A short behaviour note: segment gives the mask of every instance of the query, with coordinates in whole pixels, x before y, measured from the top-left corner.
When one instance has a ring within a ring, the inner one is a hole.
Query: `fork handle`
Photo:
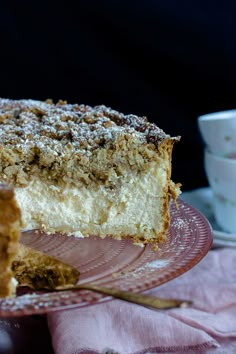
[[[191,302],[189,301],[177,299],[167,299],[155,297],[144,294],[139,294],[127,291],[125,291],[115,288],[109,288],[101,286],[98,286],[94,284],[83,284],[67,288],[59,287],[56,289],[57,291],[78,290],[89,290],[93,291],[107,295],[123,300],[133,303],[158,309],[169,309],[179,307],[187,307],[191,305]]]

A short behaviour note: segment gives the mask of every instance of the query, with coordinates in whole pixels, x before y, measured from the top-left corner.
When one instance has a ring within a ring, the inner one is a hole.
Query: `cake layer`
[[[22,217],[24,225],[26,229],[44,229],[48,232],[53,232],[58,231],[77,236],[87,236],[93,234],[103,237],[107,235],[114,235],[115,238],[127,237],[131,237],[138,242],[138,240],[154,240],[160,237],[169,225],[168,210],[168,204],[169,192],[166,184],[167,174],[167,167],[164,159],[160,163],[152,162],[146,172],[140,173],[136,176],[128,176],[120,181],[120,185],[116,192],[112,193],[99,185],[88,188],[87,186],[82,185],[78,188],[71,186],[63,188],[59,186],[56,187],[50,183],[43,180],[35,179],[25,188],[16,188],[16,197],[22,207]],[[162,219],[167,215],[165,220]]]
[[[83,105],[71,105],[61,101],[58,103],[24,100],[14,101],[0,98],[0,180],[12,184],[15,188],[17,200],[22,210],[24,226],[26,230],[39,228],[51,233],[57,231],[78,236],[96,235],[103,237],[110,235],[115,238],[128,237],[140,244],[164,240],[169,224],[169,201],[171,196],[175,198],[179,195],[179,185],[175,185],[171,180],[171,161],[173,145],[180,137],[170,137],[154,124],[147,121],[146,117],[138,117],[134,115],[125,115],[104,106],[91,107]]]

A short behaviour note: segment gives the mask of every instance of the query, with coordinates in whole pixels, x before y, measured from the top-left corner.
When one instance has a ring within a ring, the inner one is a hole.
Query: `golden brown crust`
[[[21,213],[19,208],[16,202],[14,197],[14,193],[12,188],[0,183],[0,237],[7,237],[11,241],[17,241],[19,236],[19,230],[21,223],[20,218],[21,220]]]
[[[13,296],[15,295],[15,287],[12,283],[12,271],[10,270],[6,270],[6,271],[0,274],[0,298],[3,298]]]
[[[12,188],[2,184],[0,184],[0,297],[4,297],[14,295],[15,291],[15,287],[12,281],[13,275],[11,269],[11,264],[18,250],[18,239],[20,235],[21,215],[20,210],[17,205],[14,196],[14,192]]]

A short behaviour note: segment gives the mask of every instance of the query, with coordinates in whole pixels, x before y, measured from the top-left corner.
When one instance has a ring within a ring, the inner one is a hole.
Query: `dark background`
[[[236,68],[236,6],[233,1],[194,0],[190,1],[156,0],[97,1],[93,0],[55,2],[42,0],[36,1],[0,2],[0,96],[7,98],[23,98],[44,99],[51,98],[55,101],[63,99],[73,103],[83,103],[92,105],[103,104],[124,112],[146,116],[169,134],[182,136],[181,142],[175,145],[173,156],[173,180],[183,184],[183,191],[207,185],[203,167],[203,145],[198,131],[197,120],[198,115],[213,111],[235,108]]]

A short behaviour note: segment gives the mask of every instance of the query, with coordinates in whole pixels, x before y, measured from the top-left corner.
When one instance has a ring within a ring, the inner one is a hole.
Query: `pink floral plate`
[[[212,229],[206,218],[196,209],[181,200],[178,209],[171,203],[171,223],[166,242],[162,243],[156,251],[149,245],[142,247],[134,245],[128,240],[115,240],[111,238],[100,239],[95,237],[85,238],[79,238],[57,234],[53,235],[48,235],[31,231],[23,233],[21,241],[26,245],[45,252],[72,265],[80,270],[80,278],[79,283],[92,283],[108,287],[113,287],[134,292],[142,292],[158,286],[179,276],[193,267],[206,255],[212,244]],[[65,309],[78,308],[110,300],[112,297],[85,290],[61,292],[40,292],[34,293],[30,292],[0,301],[0,317],[11,317],[40,314]]]

